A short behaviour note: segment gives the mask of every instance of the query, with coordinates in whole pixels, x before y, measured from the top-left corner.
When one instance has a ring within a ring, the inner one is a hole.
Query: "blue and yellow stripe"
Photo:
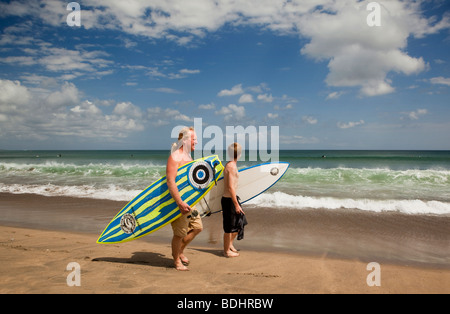
[[[111,221],[100,236],[96,243],[119,243],[133,240],[139,238],[156,231],[173,221],[181,216],[180,212],[168,189],[166,177],[162,177],[144,190],[124,207]],[[192,206],[198,203],[210,190],[215,185],[213,179],[205,190],[196,190],[189,182],[188,176],[190,167],[197,161],[202,160],[208,162],[213,168],[217,162],[215,177],[217,181],[223,174],[223,167],[217,155],[213,155],[190,162],[180,167],[177,173],[176,182],[180,195],[184,202]],[[131,214],[135,217],[137,224],[133,234],[127,234],[121,229],[120,222],[123,215]]]

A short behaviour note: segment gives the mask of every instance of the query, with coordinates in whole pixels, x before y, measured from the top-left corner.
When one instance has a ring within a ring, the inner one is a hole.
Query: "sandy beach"
[[[235,293],[254,294],[341,293],[425,293],[450,293],[450,267],[445,263],[410,263],[393,260],[372,260],[353,254],[331,254],[324,250],[299,250],[264,248],[253,239],[258,233],[249,228],[245,240],[236,244],[241,250],[241,257],[230,259],[222,256],[221,243],[214,235],[222,232],[217,230],[218,216],[206,222],[202,237],[195,240],[185,253],[191,259],[190,272],[177,272],[172,265],[169,228],[162,229],[158,237],[148,237],[123,244],[103,245],[95,244],[98,234],[94,230],[101,229],[118,210],[120,203],[63,197],[59,198],[27,195],[0,194],[0,209],[3,215],[0,228],[0,293],[133,293],[170,294],[224,294]],[[310,245],[315,241],[319,247],[322,243],[314,240],[329,236],[315,229],[314,216],[302,224],[302,231],[309,234]],[[373,268],[366,269],[369,262],[378,262],[380,267],[379,278],[381,286],[369,286],[366,278],[373,279]],[[66,278],[72,279],[74,267],[67,270],[68,263],[76,262],[80,267],[80,286],[69,286]],[[386,235],[389,227],[384,227],[378,219],[372,227]],[[448,244],[448,229],[440,232],[435,238],[441,238],[443,245]],[[258,225],[257,214],[248,216],[253,225]],[[353,215],[353,222],[358,225],[363,216]],[[336,224],[346,222],[333,218]],[[443,219],[444,227],[448,225],[448,219]],[[349,236],[342,233],[347,242]],[[70,208],[77,210],[76,216]]]

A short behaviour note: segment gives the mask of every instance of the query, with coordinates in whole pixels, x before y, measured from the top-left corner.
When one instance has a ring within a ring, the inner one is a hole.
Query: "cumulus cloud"
[[[64,82],[59,91],[55,91],[49,94],[45,101],[45,105],[54,108],[64,107],[76,105],[79,101],[80,93],[74,84],[66,82]]]
[[[217,115],[222,115],[224,116],[224,120],[228,122],[234,120],[242,120],[245,116],[245,110],[244,106],[238,106],[234,104],[231,104],[227,106],[224,106],[219,110],[214,113]]]
[[[211,110],[216,108],[215,104],[213,103],[209,103],[211,104],[202,104],[197,107],[200,109],[207,110]]]
[[[345,122],[338,122],[337,124],[338,128],[342,129],[346,129],[355,127],[361,125],[362,125],[366,122],[364,120],[360,120],[360,121],[344,123]]]
[[[257,99],[261,101],[269,103],[273,102],[274,99],[271,93],[270,95],[268,94],[261,94],[257,96]]]
[[[242,87],[242,84],[239,84],[234,86],[229,90],[225,89],[220,91],[218,94],[219,97],[230,96],[232,96],[242,94],[244,93],[244,91]]]
[[[191,122],[194,120],[186,115],[175,109],[168,108],[164,109],[160,107],[153,107],[147,109],[147,117],[150,124],[154,126],[160,126],[167,125],[174,121]]]
[[[252,103],[254,102],[253,97],[251,94],[243,94],[239,99],[239,103]]]
[[[441,76],[439,77],[435,77],[430,79],[430,82],[433,84],[437,84],[450,86],[450,78],[445,78]]]
[[[426,109],[417,109],[417,110],[409,112],[403,112],[402,114],[411,120],[418,120],[420,117],[421,116],[428,114],[428,110]],[[402,118],[403,120],[403,117]]]
[[[0,132],[5,135],[11,140],[32,139],[44,140],[53,137],[70,136],[84,138],[101,138],[108,141],[118,138],[127,137],[131,132],[142,131],[147,122],[146,118],[138,107],[128,102],[117,103],[110,113],[102,111],[105,101],[98,101],[81,100],[82,95],[74,84],[65,82],[55,90],[47,90],[42,88],[36,91],[23,85],[18,81],[0,80],[0,118],[2,122],[0,126]]]
[[[314,125],[318,123],[318,120],[315,118],[311,116],[303,116],[302,118],[302,122],[303,121],[309,124]]]
[[[387,74],[392,71],[409,75],[419,73],[427,68],[426,62],[422,59],[409,56],[405,51],[408,37],[412,35],[418,37],[449,27],[447,17],[437,26],[420,16],[420,2],[392,1],[381,1],[382,27],[370,27],[366,24],[367,10],[366,11],[367,1],[358,2],[354,1],[339,1],[326,6],[327,10],[323,10],[306,16],[299,20],[299,26],[303,34],[312,40],[301,49],[301,53],[317,60],[328,60],[329,73],[326,78],[326,82],[329,86],[346,87],[360,87],[360,94],[367,96],[374,96],[390,93],[395,90],[391,81],[387,80]]]
[[[40,43],[39,47],[24,49],[28,54],[28,56],[18,56],[0,57],[0,62],[17,66],[30,66],[37,65],[50,72],[60,74],[60,79],[67,80],[82,76],[101,77],[113,73],[111,69],[107,69],[113,62],[106,59],[109,55],[102,51],[73,50],[69,49],[52,47],[50,43]]]
[[[450,26],[450,19],[448,15],[438,22],[434,17],[427,19],[420,14],[421,1],[402,1],[398,0],[378,1],[381,9],[381,27],[371,27],[367,26],[367,5],[370,1],[347,0],[341,1],[322,0],[318,1],[299,1],[248,0],[239,2],[198,0],[194,1],[168,1],[164,0],[142,1],[132,1],[110,0],[102,2],[103,11],[100,11],[98,1],[91,0],[86,3],[93,8],[95,14],[88,18],[98,19],[92,26],[119,29],[129,33],[159,38],[163,37],[187,43],[193,38],[202,38],[206,32],[214,32],[225,24],[257,26],[278,33],[297,33],[310,41],[301,50],[302,54],[317,60],[327,60],[329,71],[325,81],[329,86],[342,87],[359,87],[363,96],[374,96],[392,93],[395,89],[393,82],[387,79],[387,74],[391,71],[409,75],[421,72],[427,68],[427,64],[422,58],[409,56],[405,51],[408,37],[412,36],[421,37],[435,33]],[[223,95],[235,95],[242,92],[237,85],[235,90],[223,91]],[[104,16],[113,17],[105,20],[110,22],[98,23]],[[46,12],[53,12],[52,5]]]
[[[421,13],[423,1],[407,1],[395,0],[377,1],[380,5],[381,26],[370,27],[367,23],[368,12],[367,7],[371,0],[345,0],[341,1],[327,0],[256,0],[236,1],[222,0],[212,1],[208,0],[182,1],[152,0],[148,1],[132,0],[127,1],[119,0],[87,0],[83,2],[82,27],[119,31],[128,34],[173,41],[181,45],[187,45],[196,39],[203,39],[207,33],[213,33],[225,25],[237,27],[250,26],[280,34],[295,34],[308,41],[301,49],[302,54],[312,59],[328,62],[329,74],[324,78],[327,85],[334,87],[357,87],[362,96],[375,96],[395,92],[395,83],[387,77],[392,72],[407,75],[417,74],[427,69],[428,64],[421,56],[408,56],[407,49],[408,38],[412,36],[419,38],[450,28],[450,15],[446,14],[440,20],[433,16],[427,18]],[[49,71],[75,71],[81,73],[89,72],[108,62],[100,52],[79,52],[49,47],[43,56],[9,56],[1,61],[22,64],[42,63]],[[45,23],[55,26],[59,26],[65,23],[66,12],[66,2],[60,1],[17,0],[0,4],[1,16],[28,16],[38,18]],[[230,90],[220,91],[219,96],[239,95],[243,93],[242,86],[236,85]],[[172,73],[168,78],[176,78],[198,73],[198,70],[184,69],[177,73]],[[15,34],[5,34],[0,42],[13,42]],[[34,39],[21,37],[28,43]],[[154,74],[162,73],[157,70]]]
[[[3,80],[0,79],[0,103],[1,105],[0,110],[5,111],[9,111],[12,107],[16,108],[21,105],[26,103],[31,99],[31,95],[27,88],[21,85],[21,82],[17,81]]]

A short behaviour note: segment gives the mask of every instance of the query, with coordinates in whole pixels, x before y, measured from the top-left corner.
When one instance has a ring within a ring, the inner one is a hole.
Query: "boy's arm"
[[[236,211],[237,214],[244,213],[237,199],[236,191],[235,188],[236,184],[235,183],[237,176],[237,168],[233,167],[230,167],[226,173],[228,177],[228,185],[227,187],[230,194],[235,207]]]

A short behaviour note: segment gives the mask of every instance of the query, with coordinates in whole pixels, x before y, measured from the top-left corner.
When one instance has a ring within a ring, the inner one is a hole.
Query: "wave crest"
[[[376,212],[384,212],[391,211],[409,214],[425,214],[446,215],[450,214],[450,203],[435,201],[409,200],[384,200],[362,199],[349,199],[351,198],[342,199],[331,197],[321,197],[299,196],[292,195],[281,192],[275,192],[273,193],[265,193],[247,202],[247,204],[258,207],[264,207],[298,209],[327,209],[331,210],[340,209],[355,209]]]

